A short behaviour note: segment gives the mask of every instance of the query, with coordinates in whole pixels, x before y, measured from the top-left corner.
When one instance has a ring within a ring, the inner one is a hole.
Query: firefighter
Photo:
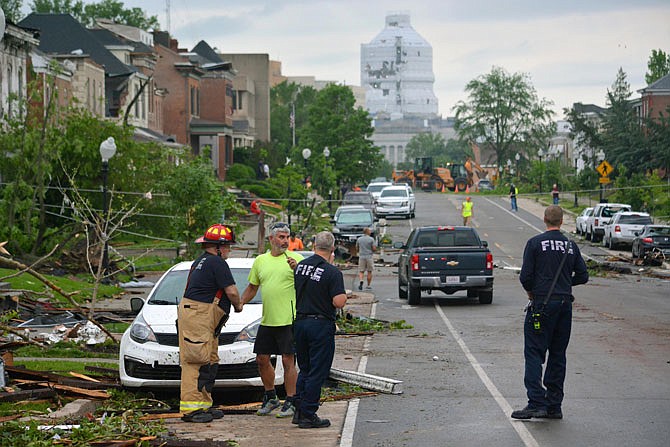
[[[222,410],[212,408],[212,398],[211,394],[218,370],[218,337],[230,313],[231,303],[236,312],[241,312],[242,306],[239,293],[226,259],[230,253],[231,245],[236,242],[233,230],[226,225],[214,224],[208,228],[203,237],[198,238],[195,243],[202,244],[203,252],[193,263],[188,278],[183,299],[179,302],[177,323],[178,327],[181,373],[180,410],[183,414],[182,421],[204,423],[223,417]]]

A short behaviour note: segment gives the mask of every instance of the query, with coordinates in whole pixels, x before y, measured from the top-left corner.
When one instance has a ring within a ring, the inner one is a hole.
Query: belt
[[[332,319],[326,316],[319,314],[304,314],[298,313],[296,316],[296,320],[311,319],[326,320],[333,321]]]
[[[552,295],[549,299],[548,301],[558,301],[567,300],[574,301],[574,297],[570,295]],[[545,300],[546,296],[535,296],[534,301],[538,302],[542,302]]]

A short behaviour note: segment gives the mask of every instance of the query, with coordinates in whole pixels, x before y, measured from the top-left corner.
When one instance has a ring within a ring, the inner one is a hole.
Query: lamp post
[[[308,190],[309,188],[308,179],[309,177],[307,169],[308,165],[308,159],[309,159],[311,155],[311,150],[308,148],[306,148],[302,150],[302,155],[304,160],[305,178],[304,176],[305,192],[305,206],[307,206],[307,200],[309,192]]]
[[[605,160],[605,154],[604,152],[601,148],[596,154],[598,165],[603,161]],[[599,183],[599,202],[603,204],[603,183]]]
[[[103,258],[102,260],[103,276],[106,274],[109,266],[108,249],[108,236],[106,233],[107,229],[108,215],[107,184],[107,180],[109,169],[108,160],[115,155],[117,148],[113,137],[109,137],[100,144],[99,149],[102,161],[103,198],[103,229],[101,236],[103,240]]]
[[[324,159],[324,177],[326,180],[325,186],[329,187],[328,196],[328,203],[329,213],[332,213],[332,189],[330,186],[330,180],[328,176],[328,159],[330,155],[330,149],[326,146],[323,151]]]
[[[519,170],[519,164],[520,158],[521,158],[519,153],[517,153],[515,154],[516,168],[516,173],[517,179],[518,179],[520,175]]]
[[[539,191],[541,194],[542,190],[542,179],[544,171],[544,162],[543,157],[545,156],[545,152],[541,149],[539,149],[537,154],[540,160],[541,166],[540,164],[541,171],[540,169],[539,187]]]
[[[508,174],[511,180],[512,175],[512,171],[511,167],[512,165],[512,161],[509,159],[508,158],[506,162]]]

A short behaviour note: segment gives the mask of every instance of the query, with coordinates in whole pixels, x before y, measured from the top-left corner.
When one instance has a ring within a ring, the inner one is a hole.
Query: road
[[[398,298],[395,268],[381,268],[376,272],[373,284],[376,298],[375,317],[390,321],[405,320],[414,328],[371,337],[365,372],[404,381],[404,394],[364,398],[350,408],[351,425],[345,427],[342,444],[359,447],[424,446],[560,446],[665,445],[670,437],[670,289],[668,281],[631,275],[596,276],[586,285],[575,288],[573,332],[569,349],[563,420],[516,421],[509,417],[512,410],[526,405],[523,381],[522,327],[525,296],[517,279],[525,240],[544,229],[541,219],[521,208],[517,214],[508,211],[509,200],[488,196],[474,196],[474,224],[483,239],[488,241],[496,263],[493,305],[479,305],[476,300],[466,300],[464,291],[451,296],[437,292],[431,295],[424,293],[421,306],[411,306]],[[462,196],[417,192],[417,212],[414,220],[390,219],[385,231],[396,241],[404,240],[413,227],[431,224],[461,224],[459,206]],[[598,256],[603,250],[580,242],[585,252]]]

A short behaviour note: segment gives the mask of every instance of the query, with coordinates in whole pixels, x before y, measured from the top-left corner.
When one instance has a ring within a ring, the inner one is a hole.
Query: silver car
[[[645,225],[649,225],[653,223],[649,214],[642,212],[619,212],[614,215],[608,224],[605,225],[604,230],[603,244],[611,249],[623,244],[631,246],[638,232],[642,231]]]

